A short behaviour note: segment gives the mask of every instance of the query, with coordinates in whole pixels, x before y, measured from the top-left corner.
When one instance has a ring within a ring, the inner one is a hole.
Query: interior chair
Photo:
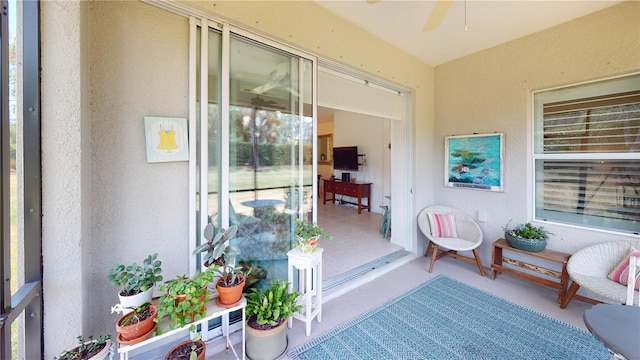
[[[483,240],[483,234],[478,224],[474,221],[472,217],[460,211],[450,207],[444,206],[432,206],[424,209],[418,214],[417,222],[422,233],[426,236],[429,241],[427,248],[424,254],[425,258],[431,252],[431,259],[429,272],[432,272],[435,261],[445,256],[449,256],[469,262],[476,263],[481,275],[485,276],[480,260],[477,249],[481,244]],[[456,230],[446,236],[456,235],[453,237],[436,236],[443,235],[435,231],[437,226],[432,225],[429,216],[431,214],[443,215],[449,215],[453,222],[448,224]],[[472,258],[458,254],[459,251],[472,251],[475,258]]]
[[[605,299],[614,303],[623,304],[627,303],[627,287],[619,283],[608,278],[608,274],[618,265],[625,255],[629,255],[631,247],[640,249],[640,241],[628,241],[623,241],[607,242],[593,245],[578,251],[571,256],[567,264],[567,271],[572,282],[560,305],[563,310],[573,298],[578,290],[582,287]],[[634,291],[637,299],[638,290]],[[639,302],[636,298],[635,302]]]
[[[634,294],[639,295],[638,291],[635,291],[635,286],[637,283],[640,276],[640,257],[632,256],[630,257],[628,278],[627,287],[627,295],[626,304],[631,306],[634,304]],[[640,299],[637,299],[638,296],[635,296],[636,298],[635,303],[640,307]]]

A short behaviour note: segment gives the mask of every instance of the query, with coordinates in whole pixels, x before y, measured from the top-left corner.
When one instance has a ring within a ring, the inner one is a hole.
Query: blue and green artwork
[[[446,179],[446,185],[452,187],[460,187],[496,191],[502,191],[502,160],[503,134],[494,134],[463,136],[452,136],[446,138],[446,168],[447,172]]]

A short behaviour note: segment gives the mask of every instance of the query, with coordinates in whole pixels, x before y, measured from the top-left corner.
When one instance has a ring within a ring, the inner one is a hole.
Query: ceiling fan
[[[423,28],[423,31],[430,31],[435,29],[439,27],[452,4],[454,0],[438,0],[435,5],[432,11]],[[368,4],[373,4],[377,3],[382,0],[366,0]]]
[[[294,96],[298,96],[298,92],[294,89],[286,85],[290,82],[289,65],[287,62],[282,62],[275,67],[269,74],[269,81],[266,83],[249,90],[250,92],[258,95],[263,94],[273,89],[278,87],[283,88],[288,91]]]
[[[259,93],[256,97],[250,99],[250,103],[257,109],[270,108],[284,110],[285,108],[284,106],[278,105],[279,104],[275,101],[271,100],[266,100],[260,97]]]

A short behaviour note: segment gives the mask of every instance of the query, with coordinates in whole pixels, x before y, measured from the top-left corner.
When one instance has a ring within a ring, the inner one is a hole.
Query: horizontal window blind
[[[640,139],[640,91],[633,91],[583,99],[575,99],[547,104],[543,104],[543,153],[608,152],[637,152]]]
[[[625,86],[617,86],[614,80],[540,93],[534,96],[535,107],[534,112],[535,125],[534,141],[537,150],[533,153],[535,170],[535,218],[586,226],[640,234],[640,76],[635,75],[619,80]]]

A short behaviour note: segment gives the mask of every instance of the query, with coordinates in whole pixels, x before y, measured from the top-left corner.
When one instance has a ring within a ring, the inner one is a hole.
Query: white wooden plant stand
[[[306,335],[310,337],[311,329],[311,322],[317,315],[317,321],[321,323],[322,307],[322,248],[316,248],[316,251],[312,253],[304,253],[297,247],[287,252],[288,260],[288,272],[289,292],[293,290],[294,272],[294,267],[298,272],[298,289],[302,294],[298,300],[298,304],[303,305],[302,309],[294,314],[288,321],[288,327],[292,328],[293,318],[306,322]]]

